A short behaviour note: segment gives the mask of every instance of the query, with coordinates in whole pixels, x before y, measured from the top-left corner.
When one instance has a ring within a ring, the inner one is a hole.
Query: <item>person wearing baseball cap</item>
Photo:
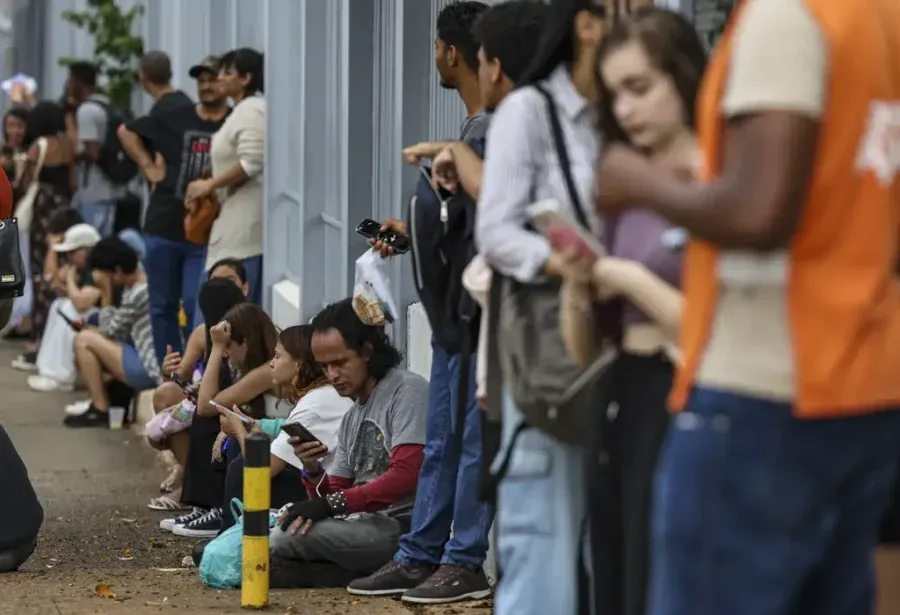
[[[79,223],[69,228],[64,234],[62,241],[52,246],[52,248],[55,252],[66,253],[85,248],[90,249],[102,238],[99,233],[92,225],[85,223]]]
[[[211,54],[190,69],[189,74],[196,82],[198,103],[179,107],[160,113],[153,112],[119,130],[119,137],[125,151],[142,170],[152,189],[143,229],[145,245],[144,266],[150,287],[151,321],[157,359],[162,362],[168,345],[177,350],[182,349],[182,333],[179,326],[179,305],[184,304],[188,324],[193,323],[199,285],[203,271],[205,247],[187,241],[184,234],[184,199],[186,186],[211,168],[209,155],[212,136],[222,125],[229,111],[227,99],[219,84],[219,58]]]

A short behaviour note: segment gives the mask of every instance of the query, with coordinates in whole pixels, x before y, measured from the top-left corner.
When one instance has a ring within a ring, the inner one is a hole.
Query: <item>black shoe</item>
[[[85,412],[77,415],[67,415],[64,419],[64,425],[75,428],[86,427],[109,427],[109,421],[108,412],[99,411],[92,403]]]
[[[199,567],[202,559],[205,548],[211,541],[213,539],[207,539],[196,543],[192,549],[192,558],[194,566]]]
[[[415,588],[428,579],[435,571],[436,567],[425,564],[406,565],[393,560],[369,576],[357,579],[347,585],[347,590],[351,595],[374,596],[398,596],[411,589]]]
[[[172,530],[172,533],[178,536],[197,538],[214,538],[218,535],[221,525],[221,520],[222,508],[212,509],[202,516],[182,525],[175,525]]]
[[[481,567],[476,568],[447,564],[442,564],[434,574],[421,584],[403,594],[401,600],[406,603],[423,604],[440,604],[488,598],[492,592],[491,585]]]

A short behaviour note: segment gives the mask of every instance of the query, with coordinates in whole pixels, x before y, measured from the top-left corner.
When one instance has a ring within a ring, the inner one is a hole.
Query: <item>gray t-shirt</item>
[[[460,140],[464,142],[469,142],[476,139],[481,139],[486,137],[487,132],[490,122],[490,114],[483,111],[468,117],[463,121],[460,132]]]
[[[77,200],[82,203],[93,203],[114,200],[122,196],[125,188],[114,186],[97,165],[84,161],[79,163],[78,173]],[[107,110],[95,101],[99,101],[108,104],[108,99],[100,95],[95,95],[79,106],[76,112],[76,120],[78,131],[79,151],[83,150],[85,142],[91,141],[103,143],[107,134]]]
[[[394,368],[377,385],[365,403],[356,402],[344,416],[338,432],[338,440],[329,474],[336,477],[352,478],[354,487],[365,484],[385,473],[389,469],[391,449],[401,445],[424,445],[428,391],[428,382],[420,376],[407,370]]]

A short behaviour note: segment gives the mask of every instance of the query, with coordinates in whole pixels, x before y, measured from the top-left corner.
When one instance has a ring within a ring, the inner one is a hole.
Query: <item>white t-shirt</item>
[[[337,445],[339,427],[345,414],[353,405],[353,400],[341,397],[332,386],[328,385],[309,391],[296,405],[287,418],[286,423],[300,423],[328,447],[329,453],[322,461],[327,473],[331,465],[332,453]],[[288,441],[289,436],[281,430],[272,443],[270,449],[271,454],[301,470],[303,465],[294,453],[293,448]]]

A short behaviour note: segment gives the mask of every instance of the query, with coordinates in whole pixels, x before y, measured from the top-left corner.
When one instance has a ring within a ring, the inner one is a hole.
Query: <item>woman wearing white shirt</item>
[[[281,427],[285,424],[301,424],[321,441],[330,451],[336,447],[338,430],[345,414],[354,403],[351,399],[341,397],[327,381],[312,354],[310,346],[311,325],[297,325],[281,331],[274,356],[269,364],[275,386],[281,388],[280,395],[296,404],[287,419],[265,419],[254,421],[252,429],[265,432],[272,440],[270,451],[270,464],[272,507],[277,508],[289,502],[306,499],[306,491],[300,476],[301,464]],[[233,497],[241,498],[243,461],[237,459],[229,464],[225,488],[225,511]],[[222,413],[223,430],[235,437],[243,451],[247,431],[238,418],[231,414]],[[224,514],[223,530],[233,525],[232,515]],[[331,454],[322,460],[326,469],[330,466]]]
[[[250,289],[249,299],[258,305],[261,300],[261,285],[263,242],[262,233],[262,179],[264,167],[266,129],[266,101],[262,96],[264,89],[264,56],[254,49],[242,48],[228,53],[223,57],[219,81],[224,93],[234,101],[235,105],[222,127],[213,135],[211,146],[212,178],[196,180],[189,185],[186,194],[186,207],[215,192],[221,205],[218,216],[212,226],[206,257],[206,271],[214,263],[225,257],[241,259],[247,272]]]

